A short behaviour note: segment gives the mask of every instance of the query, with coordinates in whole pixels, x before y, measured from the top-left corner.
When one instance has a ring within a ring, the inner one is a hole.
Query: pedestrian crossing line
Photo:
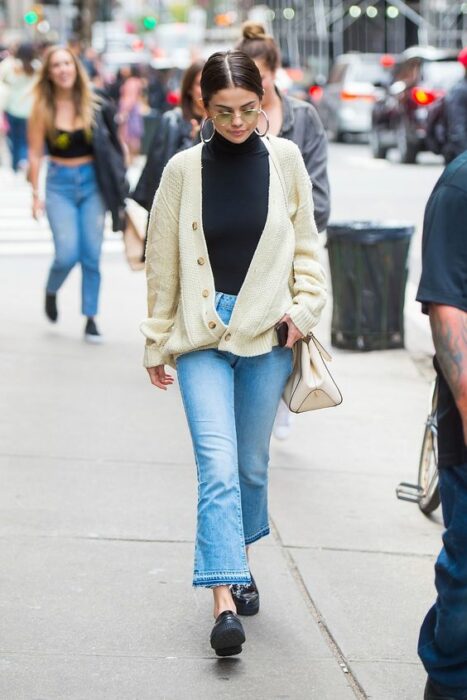
[[[34,220],[31,213],[31,197],[30,186],[24,180],[5,168],[0,168],[0,256],[43,255],[53,255],[53,245],[52,234],[45,214],[38,222]],[[104,253],[122,252],[123,248],[122,236],[120,232],[112,232],[110,217],[106,217],[103,249]]]
[[[53,243],[50,239],[49,241],[30,241],[16,242],[12,241],[3,243],[0,242],[0,257],[36,255],[44,255],[51,256],[54,251]],[[124,247],[122,241],[112,240],[105,240],[103,244],[103,250],[104,254],[109,253],[123,253]]]

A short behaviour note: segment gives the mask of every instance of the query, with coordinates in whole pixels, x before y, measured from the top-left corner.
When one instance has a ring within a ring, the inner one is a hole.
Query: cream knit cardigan
[[[291,141],[277,137],[262,139],[269,151],[270,168],[268,213],[264,229],[240,291],[228,327],[222,322],[215,310],[215,287],[202,225],[202,143],[177,154],[166,165],[151,212],[146,255],[146,268],[148,292],[148,318],[142,322],[141,329],[146,338],[144,366],[149,367],[164,364],[175,366],[177,356],[195,350],[214,348],[241,356],[253,356],[268,353],[277,342],[274,326],[286,312],[304,336],[318,323],[326,297],[324,272],[318,260],[318,234],[314,220],[310,180],[299,150]]]

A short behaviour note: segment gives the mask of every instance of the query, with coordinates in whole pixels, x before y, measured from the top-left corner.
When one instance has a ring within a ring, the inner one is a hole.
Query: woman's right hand
[[[151,367],[146,368],[150,378],[151,383],[155,386],[165,391],[167,390],[167,387],[173,384],[174,380],[173,376],[167,373],[166,373],[164,364],[159,366]]]
[[[33,218],[37,221],[40,219],[44,212],[44,202],[37,196],[33,196],[32,209],[32,214]]]

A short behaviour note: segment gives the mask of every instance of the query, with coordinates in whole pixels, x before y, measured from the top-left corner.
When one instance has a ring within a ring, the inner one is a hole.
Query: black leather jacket
[[[446,123],[447,123],[446,142],[444,150],[444,154],[447,162],[451,161],[467,149],[467,76],[453,87],[445,97]]]
[[[125,199],[128,195],[129,188],[126,176],[125,158],[121,144],[117,134],[117,129],[115,121],[115,111],[111,103],[104,101],[96,113],[93,135],[94,162],[97,179],[106,208],[111,214],[113,231],[122,231],[125,227]]]
[[[319,116],[316,110],[312,105],[289,96],[279,94],[283,104],[283,124],[279,136],[290,139],[298,146],[301,152],[313,186],[313,198],[315,210],[315,219],[318,231],[325,230],[330,214],[330,191],[327,173],[327,138]]]
[[[152,141],[148,150],[147,160],[137,184],[131,196],[134,200],[149,212],[165,166],[172,156],[181,150],[191,147],[194,143],[191,139],[191,124],[184,119],[181,109],[176,108],[163,114],[156,128]]]

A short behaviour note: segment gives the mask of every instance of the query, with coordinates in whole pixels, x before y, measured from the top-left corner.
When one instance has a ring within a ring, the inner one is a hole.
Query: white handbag
[[[283,399],[291,412],[300,413],[340,405],[343,400],[342,395],[325,363],[332,360],[331,356],[311,332],[306,338],[297,342],[294,347],[294,366],[283,393]]]

